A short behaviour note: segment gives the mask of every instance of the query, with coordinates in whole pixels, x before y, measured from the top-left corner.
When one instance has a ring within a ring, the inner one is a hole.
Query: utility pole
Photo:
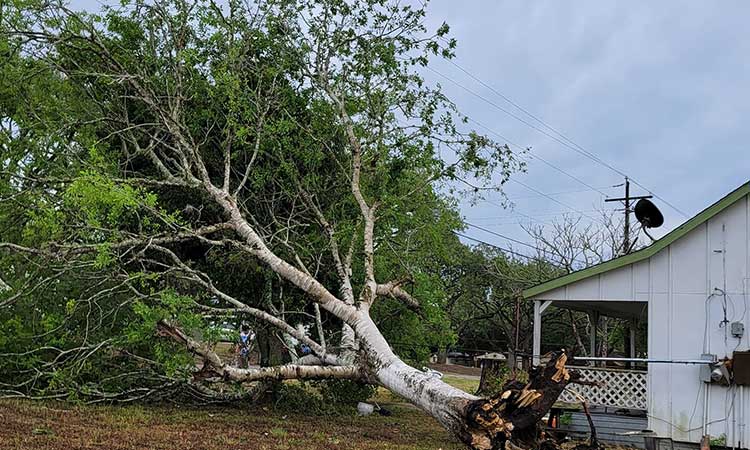
[[[646,199],[653,198],[653,195],[635,196],[630,196],[630,183],[628,177],[625,177],[625,181],[624,185],[625,189],[625,197],[619,198],[605,199],[605,202],[623,201],[625,206],[624,213],[625,211],[624,226],[623,246],[622,253],[627,254],[631,251],[630,234],[630,226],[631,200]]]
[[[625,213],[624,226],[623,249],[624,254],[629,252],[630,245],[629,238],[630,228],[629,224],[630,220],[630,213],[629,215],[630,208],[630,183],[628,178],[626,176],[625,181]]]

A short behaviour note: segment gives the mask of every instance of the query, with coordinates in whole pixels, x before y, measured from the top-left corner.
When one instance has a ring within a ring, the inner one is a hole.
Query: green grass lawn
[[[159,406],[77,406],[64,403],[9,400],[0,401],[0,450],[20,449],[39,450],[87,449],[118,450],[146,449],[161,450],[295,449],[327,450],[348,449],[376,450],[439,449],[450,450],[463,448],[433,419],[381,388],[373,399],[393,413],[388,417],[375,414],[367,417],[347,416],[315,416],[301,411],[291,414],[274,411],[265,407],[235,408],[195,408]],[[443,379],[450,384],[471,393],[476,389],[478,381],[456,376],[447,376]]]
[[[449,384],[466,392],[474,394],[479,386],[479,380],[475,378],[462,377],[460,376],[445,375],[442,380]]]

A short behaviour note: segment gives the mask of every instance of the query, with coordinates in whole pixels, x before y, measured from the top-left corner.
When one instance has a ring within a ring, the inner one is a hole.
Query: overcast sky
[[[434,0],[429,7],[429,21],[434,27],[446,20],[459,44],[456,63],[571,139],[577,144],[628,175],[691,217],[750,178],[750,128],[747,123],[750,112],[750,37],[747,20],[750,15],[750,1],[701,2],[697,1],[560,1]],[[610,187],[623,181],[620,175],[554,141],[436,74],[426,70],[425,77],[438,82],[467,115],[519,145],[531,147],[532,152],[607,194],[616,195],[623,189]],[[503,210],[492,204],[464,205],[462,211],[469,221],[514,237],[525,237],[517,222],[552,220],[552,214],[572,211],[568,206],[588,214],[603,203],[599,191],[581,192],[552,196],[566,207],[511,181],[505,191],[516,203],[515,211]],[[585,185],[537,161],[530,162],[528,172],[515,178],[546,194],[590,189]],[[501,107],[521,117],[525,114],[448,63],[434,60],[433,68]],[[668,221],[659,236],[687,218],[660,200],[654,199]],[[492,243],[506,245],[504,240],[471,228],[466,233]],[[646,192],[634,185],[634,194]]]

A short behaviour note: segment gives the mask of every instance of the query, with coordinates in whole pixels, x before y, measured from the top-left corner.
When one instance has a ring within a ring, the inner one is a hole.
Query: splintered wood
[[[567,359],[567,355],[563,353],[557,360],[555,364],[557,371],[551,378],[553,381],[558,383],[563,380],[567,382],[570,380],[570,375],[565,366]]]
[[[523,389],[520,394],[516,401],[517,407],[521,408],[533,405],[533,403],[537,401],[543,395],[542,392],[535,390]]]

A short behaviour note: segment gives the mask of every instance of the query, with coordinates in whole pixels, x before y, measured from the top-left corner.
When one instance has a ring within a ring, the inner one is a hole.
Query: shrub
[[[514,375],[507,366],[502,365],[486,374],[485,372],[485,386],[480,387],[482,395],[491,396],[501,393],[505,388],[506,384],[510,381],[518,381],[525,383],[528,381],[529,377],[527,372],[519,369],[517,369]]]
[[[376,387],[371,385],[347,380],[324,380],[326,381],[280,383],[273,389],[273,408],[279,411],[290,412],[298,412],[303,411],[309,414],[332,415],[347,415],[354,414],[357,402],[366,401],[375,393]]]

